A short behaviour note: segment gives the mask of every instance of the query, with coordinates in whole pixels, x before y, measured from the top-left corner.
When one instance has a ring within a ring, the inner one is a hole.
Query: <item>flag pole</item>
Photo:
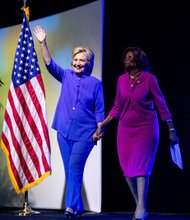
[[[15,215],[24,216],[26,216],[34,214],[42,214],[38,211],[36,211],[32,210],[32,209],[29,204],[28,199],[28,189],[26,192],[25,190],[24,199],[23,209],[15,212]],[[23,8],[26,9],[27,7],[27,0],[23,0]],[[28,15],[28,20],[29,18],[29,14]],[[26,12],[25,9],[24,11]],[[29,11],[27,12],[29,13]]]
[[[27,0],[23,0],[23,6],[26,7],[27,7]]]
[[[26,191],[24,196],[24,200],[23,209],[15,212],[15,215],[22,216],[26,216],[34,214],[42,214],[38,211],[36,211],[32,210],[30,206],[29,207],[28,196],[28,191]]]

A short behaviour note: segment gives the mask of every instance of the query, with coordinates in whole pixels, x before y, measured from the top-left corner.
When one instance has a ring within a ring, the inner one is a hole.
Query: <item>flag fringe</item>
[[[11,167],[9,157],[9,153],[7,149],[2,140],[1,141],[1,146],[3,151],[6,156],[8,171],[11,181],[15,190],[17,194],[21,194],[24,193],[33,187],[37,185],[42,182],[45,178],[51,175],[51,171],[50,170],[46,172],[40,177],[35,181],[27,185],[22,188],[19,188],[17,182],[14,177]]]
[[[35,186],[40,184],[45,178],[51,175],[51,171],[47,171],[47,172],[43,174],[40,178],[33,182],[27,185],[20,189],[17,187],[18,188],[14,187],[18,195],[19,194],[24,193]]]

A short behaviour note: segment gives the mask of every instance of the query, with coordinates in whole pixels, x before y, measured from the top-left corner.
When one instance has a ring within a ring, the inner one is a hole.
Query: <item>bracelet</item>
[[[175,130],[175,128],[169,128],[169,131]]]

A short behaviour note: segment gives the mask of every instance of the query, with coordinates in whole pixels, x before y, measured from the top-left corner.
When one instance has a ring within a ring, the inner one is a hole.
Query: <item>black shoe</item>
[[[83,211],[75,211],[74,213],[74,217],[77,218],[81,218],[81,217],[83,213]]]
[[[64,218],[69,218],[69,219],[73,217],[74,215],[72,212],[66,211],[64,213]]]

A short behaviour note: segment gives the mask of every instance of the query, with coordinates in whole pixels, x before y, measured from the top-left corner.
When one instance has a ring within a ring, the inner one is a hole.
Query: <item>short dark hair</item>
[[[139,70],[149,70],[151,69],[148,58],[146,54],[141,48],[137,47],[127,47],[124,51],[122,57],[122,61],[124,64],[125,60],[126,54],[131,51],[134,55],[135,61],[137,66]]]

